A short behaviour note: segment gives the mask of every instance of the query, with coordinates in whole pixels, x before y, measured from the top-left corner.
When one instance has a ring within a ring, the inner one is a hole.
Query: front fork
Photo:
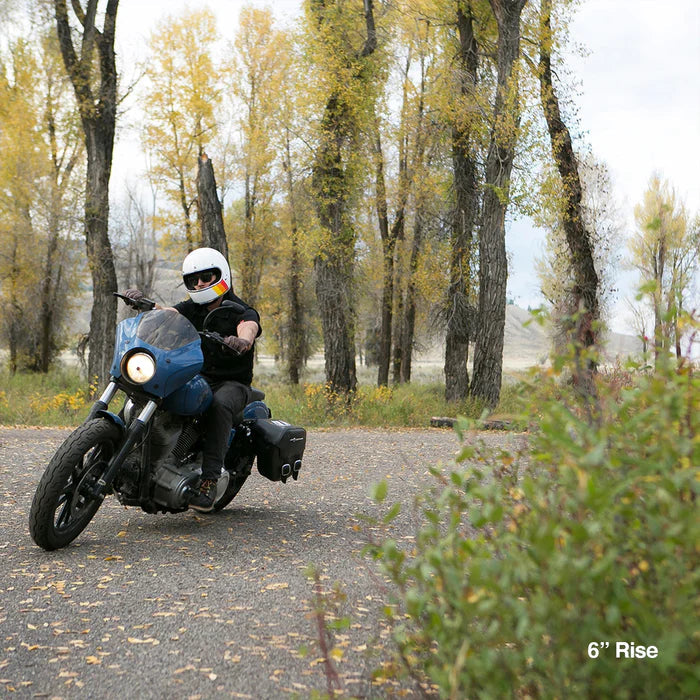
[[[145,434],[148,424],[152,418],[158,406],[157,402],[149,400],[136,419],[132,421],[126,431],[126,436],[118,452],[110,461],[103,475],[96,481],[92,494],[95,499],[103,500],[111,483],[130,452]],[[118,389],[117,383],[112,380],[100,398],[93,406],[88,417],[89,420],[98,416],[105,411]]]
[[[99,399],[94,403],[88,416],[86,422],[95,418],[102,411],[106,410],[113,397],[114,397],[118,390],[118,384],[114,381],[110,381],[110,382]]]

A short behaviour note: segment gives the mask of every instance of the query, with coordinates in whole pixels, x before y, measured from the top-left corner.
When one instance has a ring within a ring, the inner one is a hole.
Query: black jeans
[[[204,444],[202,467],[202,479],[216,478],[220,475],[228,445],[228,440],[232,426],[242,419],[243,410],[249,401],[250,391],[249,387],[237,381],[208,381],[213,391],[213,399],[212,403],[203,416]]]

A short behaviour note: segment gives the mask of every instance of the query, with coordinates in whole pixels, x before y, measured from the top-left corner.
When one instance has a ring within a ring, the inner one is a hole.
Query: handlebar
[[[134,300],[126,296],[113,291],[113,295],[119,298],[132,308],[142,311],[151,311],[155,306],[156,302],[145,297],[137,300]]]
[[[198,333],[202,339],[210,340],[214,342],[235,356],[240,356],[242,353],[232,348],[224,342],[224,338],[218,333],[214,331],[203,331]]]

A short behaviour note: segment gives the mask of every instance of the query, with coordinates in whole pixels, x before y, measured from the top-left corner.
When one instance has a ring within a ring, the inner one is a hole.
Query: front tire
[[[46,550],[51,551],[65,546],[75,539],[86,527],[100,506],[102,500],[92,497],[92,491],[98,479],[102,476],[115,452],[121,433],[120,429],[113,423],[103,418],[97,418],[84,423],[71,434],[53,456],[41,478],[33,499],[29,520],[30,533],[35,543]]]

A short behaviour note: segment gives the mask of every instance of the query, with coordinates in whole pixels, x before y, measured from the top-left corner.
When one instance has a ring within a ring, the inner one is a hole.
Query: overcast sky
[[[608,164],[616,194],[630,230],[633,226],[632,209],[641,198],[654,169],[670,180],[693,212],[700,211],[700,58],[700,0],[582,0],[571,29],[571,42],[581,44],[590,52],[584,58],[572,53],[567,62],[581,83],[581,93],[577,99],[581,126],[595,157]],[[242,2],[238,0],[211,0],[204,2],[177,0],[120,0],[118,15],[117,47],[124,58],[139,52],[157,21],[167,14],[178,14],[185,7],[208,6],[216,13],[221,34],[233,36]],[[532,269],[534,257],[541,253],[543,234],[531,227],[527,221],[517,221],[509,228],[507,240],[512,262],[509,279],[509,294],[523,307],[539,305],[537,281]],[[272,2],[252,1],[255,6],[271,6],[281,21],[291,21],[300,12],[301,0],[276,0]],[[118,189],[129,172],[142,169],[143,163],[133,163],[133,151],[124,162],[116,148],[113,187]],[[628,332],[621,298],[614,313],[613,329]],[[622,274],[620,296],[633,296],[633,275]]]
[[[673,184],[692,212],[700,212],[700,30],[700,1],[690,0],[582,0],[571,27],[571,41],[585,46],[589,55],[582,57],[573,49],[566,62],[581,82],[579,95],[575,101],[579,108],[579,118],[586,140],[596,158],[606,163],[612,176],[615,193],[630,232],[634,229],[633,208],[642,198],[652,172],[656,169]],[[536,305],[539,300],[537,281],[531,262],[534,255],[540,254],[543,236],[526,222],[518,221],[510,229],[507,239],[513,262],[509,278],[509,290],[521,306]],[[624,297],[635,298],[636,274],[619,270],[620,291],[613,313],[613,330],[630,333]]]

